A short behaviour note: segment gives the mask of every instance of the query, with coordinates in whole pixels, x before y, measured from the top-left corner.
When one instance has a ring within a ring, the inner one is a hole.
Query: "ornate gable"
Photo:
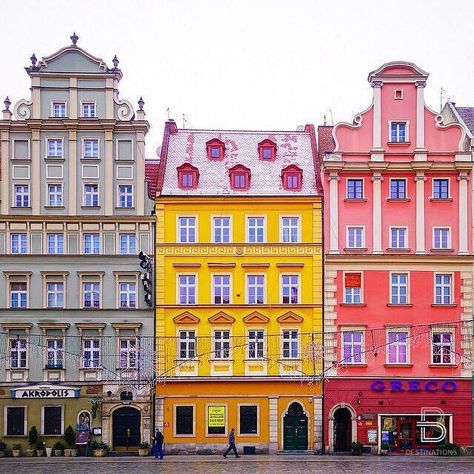
[[[235,322],[235,318],[222,311],[220,311],[214,315],[209,318],[208,317],[208,322],[212,324],[232,324]]]
[[[268,317],[256,311],[255,311],[244,317],[243,321],[248,324],[267,324],[270,320]]]
[[[191,313],[187,311],[184,312],[174,317],[173,320],[175,324],[197,324],[201,321],[198,317]]]
[[[282,315],[277,318],[277,321],[281,324],[299,324],[303,322],[303,317],[291,311],[288,311]]]

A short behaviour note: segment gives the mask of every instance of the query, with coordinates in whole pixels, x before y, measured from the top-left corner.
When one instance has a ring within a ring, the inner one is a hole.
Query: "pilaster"
[[[321,451],[323,444],[323,432],[322,428],[323,424],[322,399],[321,397],[313,397],[313,425],[314,429],[313,433],[314,437],[314,451],[319,452]]]
[[[30,198],[32,213],[34,215],[40,215],[41,197],[41,172],[40,165],[41,167],[40,152],[40,130],[35,128],[32,132],[31,161],[31,185]]]
[[[468,184],[469,178],[466,172],[461,172],[458,177],[459,185],[459,216],[458,220],[459,224],[459,255],[467,255],[469,250],[468,247]]]
[[[10,137],[8,131],[1,131],[1,148],[0,159],[1,174],[2,186],[0,187],[1,191],[0,195],[1,199],[1,214],[6,215],[9,213],[10,199],[10,191],[11,187],[10,182]]]
[[[416,150],[425,150],[424,123],[424,88],[427,82],[423,81],[416,81],[415,85],[417,93],[416,112]]]
[[[382,81],[372,81],[371,85],[373,89],[373,149],[381,149],[381,139],[382,135],[381,120],[381,89],[383,84]]]
[[[32,115],[31,119],[41,119],[41,100],[40,77],[32,77],[31,82],[31,87]]]
[[[374,173],[372,178],[373,184],[373,250],[372,250],[374,254],[379,254],[383,253],[382,248],[382,209],[381,202],[382,196],[381,187],[381,183],[384,179],[380,173]]]
[[[269,454],[276,454],[278,447],[278,396],[270,396],[269,399]]]
[[[339,254],[339,245],[338,232],[339,228],[338,209],[338,188],[339,176],[335,173],[331,173],[328,179],[330,184],[329,195],[329,216],[330,224],[329,228],[330,236],[329,240],[330,242],[330,246],[329,253],[334,254]]]
[[[68,111],[70,120],[71,119],[77,119],[78,117],[78,107],[77,84],[77,78],[73,77],[70,78],[69,103],[69,109]]]
[[[414,179],[416,183],[416,254],[426,254],[425,241],[425,204],[424,202],[425,198],[424,194],[425,194],[424,190],[426,178],[423,172],[418,172]]]
[[[105,215],[109,216],[113,215],[114,211],[114,177],[113,136],[113,132],[110,130],[106,130],[104,134],[105,140],[104,166],[105,170],[105,178],[103,182],[103,194],[105,201]]]
[[[80,203],[82,203],[82,199],[80,199],[77,193],[78,178],[77,165],[77,130],[69,130],[68,141],[69,139],[68,155],[68,214],[72,216],[77,215],[77,204],[78,198]]]

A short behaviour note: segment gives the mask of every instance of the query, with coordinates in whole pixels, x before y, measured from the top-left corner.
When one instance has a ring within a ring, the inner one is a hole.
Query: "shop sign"
[[[208,427],[225,427],[225,406],[208,406]]]
[[[398,380],[385,381],[383,380],[374,380],[370,386],[371,390],[375,392],[382,392],[386,391],[395,392],[420,392],[424,391],[430,393],[442,392],[449,393],[454,393],[457,389],[457,382],[450,380],[442,381],[444,380],[436,380],[423,381],[417,380],[406,380],[408,381]]]
[[[371,444],[375,444],[377,441],[377,429],[368,429],[367,432],[368,443]]]
[[[40,399],[47,398],[51,399],[62,398],[79,398],[80,394],[80,388],[52,385],[38,385],[34,386],[30,386],[15,389],[11,389],[11,397],[18,399]]]

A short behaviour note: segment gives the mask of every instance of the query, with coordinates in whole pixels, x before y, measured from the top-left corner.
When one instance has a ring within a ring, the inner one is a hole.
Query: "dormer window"
[[[276,144],[271,140],[268,139],[264,140],[258,144],[258,149],[259,157],[261,160],[268,161],[272,161],[275,159],[276,155]]]
[[[207,151],[208,158],[211,160],[221,160],[224,158],[225,148],[225,143],[218,139],[212,139],[206,143]]]
[[[294,165],[290,165],[282,170],[282,176],[283,189],[291,191],[300,191],[302,188],[302,170],[298,166]]]
[[[230,181],[231,187],[234,190],[241,191],[245,191],[249,189],[250,183],[250,169],[249,169],[242,165],[237,165],[229,170]]]
[[[199,176],[199,169],[188,163],[186,163],[177,168],[178,174],[178,185],[180,189],[194,189],[197,187]]]

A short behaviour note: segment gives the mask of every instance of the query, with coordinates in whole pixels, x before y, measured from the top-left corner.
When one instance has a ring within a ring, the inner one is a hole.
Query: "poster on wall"
[[[368,443],[371,444],[376,444],[377,442],[377,430],[375,429],[368,429],[367,432]]]
[[[225,427],[225,406],[208,406],[208,427]]]

